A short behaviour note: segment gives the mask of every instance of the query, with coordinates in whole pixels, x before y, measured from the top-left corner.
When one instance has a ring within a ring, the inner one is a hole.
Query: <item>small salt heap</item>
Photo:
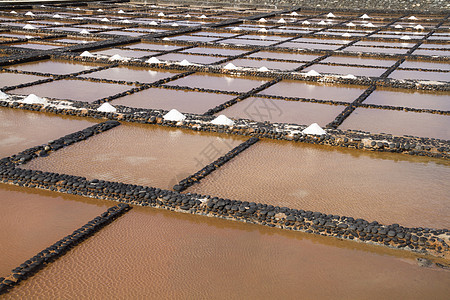
[[[238,31],[243,30],[239,27],[235,27],[231,30],[236,31]]]
[[[298,13],[294,11],[295,12],[293,12],[289,15],[294,16],[298,16]]]
[[[161,11],[158,15],[158,17],[163,17],[166,15],[162,12]]]
[[[22,100],[23,103],[30,104],[45,104],[48,102],[43,98],[39,97],[33,94],[31,94],[26,97],[26,98]]]
[[[175,109],[171,109],[167,114],[163,116],[164,120],[169,121],[178,121],[176,122],[182,121],[186,119],[186,116],[185,116],[177,110]]]
[[[53,15],[53,18],[59,18],[60,19],[64,17],[60,16],[62,15],[57,14]]]
[[[29,10],[26,14],[25,12],[25,16],[35,16],[35,14],[30,11]]]
[[[312,69],[312,70],[309,71],[305,74],[308,76],[321,76],[321,74],[316,71]]]
[[[317,24],[320,25],[326,25],[328,24],[324,21],[322,20]]]
[[[24,26],[23,29],[36,29],[36,27],[30,24],[28,24]]]
[[[97,111],[104,112],[116,112],[117,110],[116,108],[109,103],[107,102],[106,102],[101,105],[101,106],[97,108]]]
[[[301,23],[304,25],[310,25],[311,23],[307,20],[306,20]]]
[[[179,63],[181,66],[188,66],[192,64],[187,60],[185,59],[183,60]]]
[[[375,25],[369,22],[370,23],[368,23],[363,26],[368,27],[377,27]]]
[[[90,32],[88,30],[84,29],[80,31],[80,34],[90,34]]]
[[[5,93],[0,90],[0,100],[4,100],[9,98],[8,94]]]
[[[201,19],[206,19],[207,17],[207,16],[203,14],[203,15],[200,16]]]
[[[171,26],[173,27],[177,27],[180,26],[176,23],[172,23]]]
[[[105,17],[106,18],[103,18],[99,21],[105,22],[109,22],[110,20],[109,19]]]
[[[399,24],[398,24],[394,26],[394,28],[399,29],[403,28],[403,26]]]
[[[327,133],[316,123],[314,123],[312,124],[302,131],[303,134],[316,135],[323,135]]]
[[[118,12],[119,14],[123,14],[126,13],[122,10],[119,10]]]
[[[353,36],[349,33],[347,32],[343,34],[342,33],[342,37],[349,37]]]
[[[282,18],[281,18],[276,22],[279,23],[286,23],[286,21]]]
[[[144,62],[151,64],[158,64],[162,62],[157,58],[155,57],[152,57],[150,58],[146,61]]]
[[[96,10],[99,12],[103,12],[103,10],[101,9]]]
[[[407,19],[412,20],[418,20],[415,16],[411,16]]]
[[[332,13],[331,12],[327,14],[327,18],[335,18],[336,16]]]
[[[257,21],[259,22],[266,22],[268,21],[264,18],[262,18]]]
[[[265,28],[261,28],[263,29],[258,30],[258,32],[267,32],[267,29]]]
[[[154,26],[157,26],[159,24],[155,21],[151,21],[150,23],[147,24]]]
[[[13,10],[14,11],[9,12],[12,14],[17,14],[17,12]]]
[[[399,39],[404,40],[411,40],[411,37],[410,37],[406,35],[404,36],[403,36]]]
[[[233,121],[227,117],[225,115],[221,114],[213,120],[211,122],[212,124],[217,125],[221,125],[232,126],[234,125],[234,121]]]
[[[230,70],[234,70],[238,68],[233,64],[231,62],[229,63],[225,66],[224,65],[224,69]]]
[[[85,51],[79,55],[82,57],[93,57],[95,56],[88,51]]]
[[[349,79],[356,79],[357,77],[352,74],[347,74],[349,75],[342,76],[342,78]]]
[[[191,15],[190,14],[186,14],[185,17],[187,18],[191,18]]]
[[[350,22],[345,25],[348,27],[355,27],[356,25],[354,23]]]
[[[370,18],[367,14],[363,14],[360,18],[365,19],[370,19]]]
[[[118,54],[116,54],[112,56],[109,59],[109,61],[125,61],[129,59],[124,57],[123,57]]]
[[[258,71],[262,72],[266,72],[270,70],[266,67],[264,66],[263,66],[259,68],[258,67]]]
[[[124,20],[120,22],[124,23],[128,23],[126,24],[131,23],[131,21],[127,19]]]
[[[76,7],[75,10],[79,10],[77,11],[82,10],[78,7]]]
[[[419,24],[413,27],[413,28],[417,30],[424,30],[425,28],[421,25]]]

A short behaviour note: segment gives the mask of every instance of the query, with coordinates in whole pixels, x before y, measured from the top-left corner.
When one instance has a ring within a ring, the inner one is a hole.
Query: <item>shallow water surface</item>
[[[17,64],[6,68],[12,69],[35,72],[55,74],[60,75],[73,73],[91,69],[97,66],[95,64],[89,63],[72,62],[66,61],[52,60],[48,59],[50,60],[46,60]]]
[[[449,292],[450,273],[434,268],[420,268],[415,262],[415,255],[363,244],[339,241],[335,239],[290,232],[254,225],[137,207],[115,221],[6,295],[7,299],[28,298],[38,296],[44,298],[139,298],[178,299],[259,299],[280,297],[285,299],[304,298],[311,299],[350,298],[369,299],[394,298],[423,299],[432,295],[434,299],[445,299]]]

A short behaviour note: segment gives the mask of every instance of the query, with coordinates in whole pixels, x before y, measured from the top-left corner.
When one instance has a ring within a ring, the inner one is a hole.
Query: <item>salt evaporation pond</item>
[[[415,254],[364,244],[342,242],[337,239],[285,231],[254,225],[217,219],[136,207],[132,210],[17,287],[5,296],[6,300],[35,297],[50,298],[110,298],[145,298],[149,296],[160,299],[197,299],[201,298],[216,299],[240,299],[289,298],[322,299],[339,298],[378,299],[393,298],[424,299],[432,295],[436,299],[445,299],[450,291],[450,273],[436,268],[420,268],[415,261]]]

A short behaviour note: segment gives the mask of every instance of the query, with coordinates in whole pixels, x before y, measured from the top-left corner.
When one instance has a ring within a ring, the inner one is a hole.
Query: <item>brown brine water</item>
[[[92,219],[99,215],[109,207],[114,205],[110,202],[70,195],[49,192],[0,184],[0,205],[2,212],[0,220],[0,276],[7,277],[13,269],[38,253],[85,224]]]
[[[58,151],[45,158],[40,157],[25,165],[27,168],[87,177],[156,187],[170,189],[182,179],[196,172],[226,153],[246,139],[245,137],[202,133],[185,130],[165,128],[155,126],[135,125],[129,124],[120,126]]]
[[[339,149],[313,145],[270,141],[266,140],[256,144],[186,191],[240,200],[258,202],[287,207],[362,218],[387,224],[396,223],[407,226],[424,226],[446,228],[450,226],[450,211],[449,202],[450,188],[447,181],[450,176],[450,164],[445,160],[435,160],[419,157],[410,157],[398,154],[357,152],[350,149]]]
[[[36,297],[50,299],[78,299],[82,298],[107,299],[133,299],[144,298],[167,299],[266,299],[271,298],[294,299],[380,299],[395,298],[418,299],[446,299],[450,291],[450,272],[434,268],[420,268],[415,261],[416,255],[375,246],[341,241],[335,239],[262,227],[255,225],[137,207],[111,224],[35,275],[5,295],[5,299],[22,299]]]

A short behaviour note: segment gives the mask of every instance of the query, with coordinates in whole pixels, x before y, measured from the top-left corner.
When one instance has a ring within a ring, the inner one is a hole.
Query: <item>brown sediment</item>
[[[151,88],[140,92],[126,96],[113,101],[112,105],[121,105],[139,108],[148,108],[170,110],[174,108],[181,112],[202,114],[209,109],[227,101],[233,98],[233,96],[211,93],[204,93],[189,91],[175,90],[159,88]]]
[[[224,294],[229,298],[242,298],[251,299],[280,297],[287,298],[301,296],[307,298],[345,298],[349,295],[358,298],[374,298],[406,297],[410,299],[423,299],[431,295],[435,298],[445,298],[450,291],[449,287],[450,273],[440,269],[419,267],[416,262],[418,255],[364,244],[348,243],[319,236],[284,231],[248,224],[136,207],[126,215],[122,217],[25,282],[4,296],[8,299],[27,298],[35,296],[54,298],[71,298],[75,293],[77,297],[112,298],[138,298],[150,295],[159,298],[221,298]]]
[[[121,125],[120,126],[102,134],[60,150],[45,158],[37,158],[24,166],[30,169],[43,170],[106,180],[123,182],[170,189],[182,179],[195,172],[205,165],[220,157],[245,139],[241,137],[231,137],[223,135],[199,133],[178,129],[172,129],[139,125]]]
[[[450,121],[447,115],[443,115],[411,112],[373,109],[367,108],[357,108],[340,126],[341,129],[351,129],[362,130],[377,133],[388,132],[394,135],[410,135],[422,137],[437,138],[445,140],[450,140]]]
[[[221,168],[185,191],[235,199],[243,199],[275,205],[347,216],[357,216],[372,221],[387,223],[397,222],[405,226],[424,226],[449,228],[450,224],[448,217],[450,212],[447,203],[447,196],[450,192],[446,180],[450,174],[450,167],[447,161],[416,157],[406,157],[395,154],[379,153],[356,153],[350,150],[336,149],[312,145],[297,145],[284,142],[260,141]]]
[[[47,97],[59,99],[66,99],[91,102],[106,97],[125,91],[131,88],[131,86],[114,84],[93,82],[78,80],[66,79],[62,80],[45,83],[28,87],[15,89],[10,93],[27,95],[28,94],[33,93],[41,97]]]
[[[85,128],[96,123],[100,120],[81,118],[77,117],[59,116],[47,113],[41,113],[4,108],[0,108],[0,158],[12,155],[31,147],[46,143],[51,140],[56,139],[62,136]]]
[[[2,209],[2,218],[0,218],[0,225],[2,229],[0,233],[0,252],[3,256],[0,260],[0,276],[4,277],[10,274],[11,270],[49,245],[70,233],[76,228],[82,225],[95,216],[105,210],[105,208],[111,206],[111,202],[102,200],[88,199],[83,197],[52,192],[0,184],[0,202]]]

